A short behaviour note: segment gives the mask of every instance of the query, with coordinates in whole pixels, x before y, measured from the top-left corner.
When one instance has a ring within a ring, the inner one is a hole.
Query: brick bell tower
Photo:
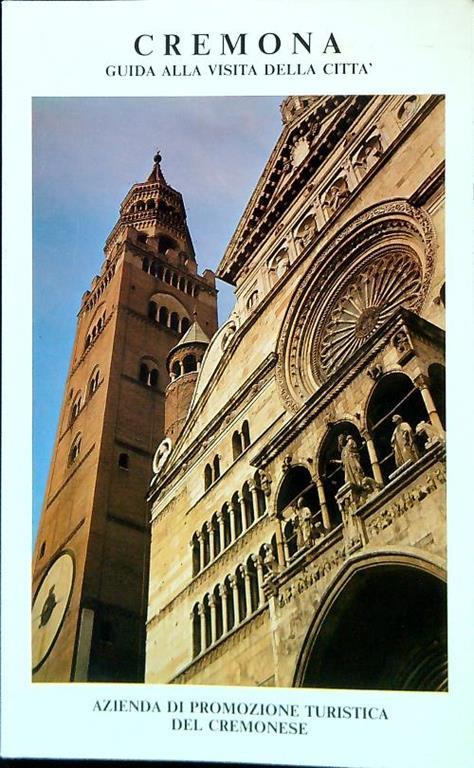
[[[170,381],[166,363],[169,352],[196,322],[209,338],[217,329],[215,274],[208,269],[199,277],[181,194],[167,184],[161,170],[161,156],[157,152],[149,179],[132,187],[121,205],[119,217],[105,245],[105,262],[82,299],[71,360],[33,560],[32,655],[33,681],[143,681],[149,544],[148,511],[145,497],[150,482],[152,457],[165,432],[165,391]]]

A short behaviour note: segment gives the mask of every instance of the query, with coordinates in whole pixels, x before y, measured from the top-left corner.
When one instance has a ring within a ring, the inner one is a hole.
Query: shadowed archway
[[[342,588],[334,590],[310,630],[298,662],[295,684],[300,687],[434,691],[447,690],[447,668],[446,583],[432,572],[400,563],[386,563],[356,569],[343,583]]]

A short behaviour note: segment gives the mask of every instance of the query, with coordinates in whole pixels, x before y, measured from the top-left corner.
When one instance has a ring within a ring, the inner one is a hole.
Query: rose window
[[[421,266],[410,254],[390,254],[377,259],[356,275],[334,299],[326,312],[326,320],[321,323],[321,331],[316,340],[316,364],[325,378],[342,365],[351,355],[355,353],[385,320],[401,305],[410,309],[416,305],[422,288],[422,277]]]

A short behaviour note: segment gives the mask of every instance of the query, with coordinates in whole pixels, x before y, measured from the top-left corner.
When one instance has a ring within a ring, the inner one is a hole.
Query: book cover
[[[208,1],[199,9],[183,1],[161,14],[149,3],[6,3],[4,74],[4,381],[2,660],[2,731],[4,756],[199,760],[342,766],[442,765],[455,752],[458,765],[469,763],[467,699],[472,671],[467,639],[472,633],[468,514],[469,404],[462,391],[469,379],[468,326],[472,302],[469,213],[469,4],[457,1],[446,18],[446,2],[391,2],[383,19],[374,3],[268,2],[228,9]]]

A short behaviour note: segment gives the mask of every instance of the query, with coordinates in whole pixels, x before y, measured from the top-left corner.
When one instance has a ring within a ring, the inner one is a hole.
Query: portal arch
[[[347,561],[324,595],[304,641],[296,666],[294,681],[296,687],[339,688],[436,691],[447,690],[447,630],[446,575],[440,561],[429,559],[420,549],[407,552],[400,550],[361,554]]]

